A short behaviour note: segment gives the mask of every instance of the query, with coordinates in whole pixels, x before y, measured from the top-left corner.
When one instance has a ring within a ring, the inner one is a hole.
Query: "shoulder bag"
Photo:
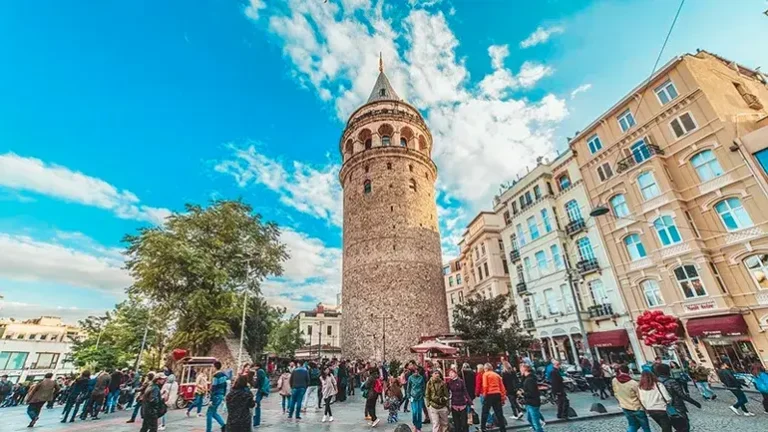
[[[681,418],[683,417],[681,413],[673,406],[670,403],[664,396],[659,387],[658,381],[656,385],[657,386],[657,390],[664,401],[666,405],[666,410],[667,414],[670,418],[671,419],[676,419]]]

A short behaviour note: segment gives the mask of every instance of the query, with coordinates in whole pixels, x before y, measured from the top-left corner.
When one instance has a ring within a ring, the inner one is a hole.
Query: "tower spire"
[[[382,52],[380,52],[379,65],[379,72],[382,73],[383,73],[384,69],[383,64]]]
[[[391,85],[384,71],[383,56],[381,51],[379,57],[379,75],[367,102],[368,103],[380,100],[393,100],[397,101],[401,100]]]

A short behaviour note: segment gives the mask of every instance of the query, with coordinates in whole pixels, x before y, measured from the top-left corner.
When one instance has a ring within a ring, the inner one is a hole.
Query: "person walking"
[[[232,389],[226,396],[227,419],[226,428],[227,432],[248,432],[252,431],[252,422],[251,409],[256,406],[256,401],[248,385],[248,375],[238,375],[232,387]]]
[[[211,389],[210,387],[211,401],[207,409],[206,416],[206,432],[212,432],[213,424],[214,419],[218,423],[222,430],[224,432],[226,427],[224,421],[218,412],[219,406],[223,403],[227,388],[227,376],[222,370],[222,365],[220,361],[214,361],[214,367],[215,371],[211,379]]]
[[[13,389],[13,383],[8,379],[8,375],[4,374],[0,379],[0,407],[4,406],[6,399],[8,399]]]
[[[762,404],[765,412],[768,413],[768,375],[762,365],[756,363],[753,367],[752,373],[754,377],[754,385],[756,389],[762,396]]]
[[[482,384],[481,389],[481,393],[483,401],[482,405],[481,422],[481,430],[485,431],[487,426],[489,413],[493,408],[494,415],[499,427],[499,432],[506,432],[506,421],[503,415],[502,405],[506,396],[506,391],[501,377],[493,370],[493,366],[489,363],[484,364],[484,372],[481,379]]]
[[[291,395],[291,389],[290,382],[291,374],[286,368],[279,377],[277,382],[277,386],[278,392],[281,397],[282,414],[287,414],[287,409],[290,405]]]
[[[166,376],[166,380],[161,389],[161,396],[167,408],[168,407],[174,407],[178,397],[179,386],[175,376],[172,372]],[[159,430],[163,432],[166,428],[166,419],[167,415],[163,414],[160,418],[160,423]]]
[[[512,409],[514,418],[518,420],[522,419],[523,414],[522,410],[517,401],[517,394],[520,388],[520,380],[513,366],[506,360],[503,364],[502,380],[506,391],[506,397],[509,402]]]
[[[384,389],[377,370],[373,369],[370,374],[364,385],[364,389],[367,391],[366,398],[365,411],[370,418],[371,421],[370,426],[375,428],[381,420],[376,417],[376,409],[377,401]]]
[[[338,370],[336,374],[338,390],[336,396],[336,402],[342,402],[346,401],[347,395],[347,389],[349,385],[350,379],[349,370],[345,360],[342,360],[338,365]]]
[[[306,397],[303,402],[304,402],[302,412],[306,413],[310,398],[314,395],[317,399],[317,408],[319,411],[321,402],[320,397],[320,380],[320,370],[317,365],[317,364],[313,362],[309,362],[308,366],[309,380],[309,385],[306,390]]]
[[[288,417],[289,419],[293,418],[295,412],[296,420],[301,420],[301,411],[303,399],[308,387],[310,378],[309,376],[309,372],[303,365],[299,365],[292,371],[289,382],[291,389],[291,397],[289,403]]]
[[[141,386],[141,374],[132,370],[134,369],[129,369],[128,374],[128,378],[126,381],[126,388],[128,391],[128,401],[125,407],[127,409],[132,408],[135,402],[137,395],[137,390],[139,390]]]
[[[595,361],[592,366],[593,381],[597,395],[599,394],[600,399],[603,400],[609,397],[609,395],[606,390],[605,381],[605,376],[602,367],[599,362]]]
[[[399,408],[403,399],[402,388],[399,377],[389,376],[388,383],[385,393],[386,394],[384,408],[388,410],[388,414],[387,423],[398,423],[398,418]]]
[[[195,396],[193,402],[188,407],[186,412],[186,416],[189,417],[192,410],[196,408],[197,410],[197,417],[202,417],[202,413],[203,400],[205,396],[208,392],[208,381],[207,377],[205,373],[197,373],[195,380]]]
[[[566,390],[560,368],[561,364],[558,360],[553,359],[552,362],[553,368],[550,375],[551,389],[552,394],[554,395],[557,407],[557,418],[560,419],[568,420],[568,412],[570,408],[569,400],[566,394]]]
[[[646,412],[661,428],[662,432],[672,432],[672,423],[667,411],[668,402],[672,399],[665,386],[660,385],[655,375],[651,371],[643,370],[638,386],[638,394],[641,406]]]
[[[106,395],[111,378],[109,373],[105,370],[97,375],[93,389],[90,395],[90,399],[86,408],[81,415],[81,419],[85,420],[89,413],[92,419],[98,419],[98,415],[101,410],[106,398]]]
[[[686,395],[690,395],[687,383],[687,375],[681,366],[672,360],[669,365],[670,369],[671,378],[679,382],[682,390]]]
[[[641,429],[645,432],[651,432],[651,430],[647,416],[640,401],[639,390],[639,383],[633,379],[629,374],[629,367],[626,365],[621,365],[616,376],[612,382],[612,387],[613,393],[618,400],[620,406],[628,423],[628,427],[627,432],[636,432]]]
[[[610,392],[611,396],[615,396],[614,391],[612,386],[612,382],[616,375],[616,372],[613,366],[604,359],[599,362],[603,371],[603,378],[606,389]]]
[[[40,382],[32,386],[28,393],[27,398],[28,407],[27,408],[27,414],[31,420],[28,427],[34,427],[39,418],[41,410],[44,404],[53,399],[57,385],[53,378],[53,374],[50,372],[45,374],[44,379]]]
[[[705,400],[716,400],[717,396],[713,391],[709,383],[710,369],[691,361],[689,364],[689,374],[699,392]]]
[[[544,432],[541,424],[542,420],[540,409],[541,401],[537,378],[531,369],[531,366],[525,364],[520,367],[523,377],[523,388],[521,390],[525,404],[527,419],[534,432]]]
[[[669,365],[661,363],[654,366],[654,372],[658,378],[658,381],[665,387],[671,398],[668,402],[671,407],[673,407],[675,412],[670,412],[670,418],[673,426],[677,432],[688,432],[690,429],[690,424],[688,416],[688,412],[685,401],[701,409],[701,404],[688,396],[683,390],[681,385],[678,381],[671,378],[671,373]]]
[[[269,379],[261,363],[258,362],[254,364],[255,372],[255,390],[256,388],[255,404],[253,416],[253,426],[256,427],[260,426],[261,422],[261,404],[263,399],[268,397],[271,391]]]
[[[154,372],[149,372],[146,377],[143,384],[142,384],[137,393],[133,412],[131,418],[125,423],[134,423],[138,414],[140,414],[142,406],[142,401],[145,393],[147,389],[152,383],[154,378]]]
[[[105,414],[114,413],[117,407],[120,394],[120,387],[122,380],[122,373],[118,370],[111,371],[110,380],[107,388],[108,392],[106,397],[105,410]]]
[[[412,416],[412,422],[416,431],[417,432],[421,432],[423,425],[423,417],[424,397],[426,389],[426,383],[423,374],[423,370],[421,366],[418,366],[408,379],[406,396],[410,401]]]
[[[159,373],[154,376],[152,381],[147,387],[142,397],[142,424],[140,432],[158,432],[158,421],[167,411],[167,407],[161,395],[161,387],[166,383],[166,377],[163,373]]]
[[[425,398],[431,420],[433,432],[448,432],[448,414],[449,392],[448,388],[443,378],[442,373],[437,369],[433,369],[431,378],[428,382],[426,387]]]
[[[324,406],[324,414],[322,420],[323,424],[328,421],[333,422],[333,416],[331,408],[331,404],[333,399],[339,391],[336,379],[327,366],[321,373],[320,380],[321,390]]]
[[[86,396],[91,374],[89,370],[85,370],[81,374],[70,387],[63,409],[61,423],[66,423],[70,412],[72,412],[71,420],[68,422],[74,422],[78,411]]]
[[[736,379],[729,363],[723,361],[718,372],[718,376],[722,384],[736,396],[737,402],[729,408],[737,415],[741,415],[742,411],[745,416],[754,416],[754,414],[749,412],[746,406],[748,399],[742,389],[742,385],[740,381]]]
[[[448,389],[450,393],[450,410],[454,428],[454,432],[469,432],[467,407],[471,405],[472,401],[469,395],[465,382],[460,378],[456,370],[452,369],[449,372],[449,378],[447,384]]]

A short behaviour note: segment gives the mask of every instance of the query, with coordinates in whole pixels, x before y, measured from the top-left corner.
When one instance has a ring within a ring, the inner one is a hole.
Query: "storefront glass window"
[[[760,289],[768,289],[768,254],[752,255],[743,261]]]
[[[705,289],[696,269],[694,265],[685,265],[675,269],[674,272],[676,278],[686,298],[693,298],[705,296],[707,295]]]

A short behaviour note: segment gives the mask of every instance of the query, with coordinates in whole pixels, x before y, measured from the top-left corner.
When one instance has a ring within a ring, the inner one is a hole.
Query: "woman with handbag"
[[[693,399],[684,392],[680,383],[669,376],[671,372],[669,365],[659,363],[654,366],[654,371],[657,376],[659,381],[666,389],[669,395],[667,411],[671,420],[672,424],[676,432],[689,432],[690,428],[690,424],[688,416],[688,412],[685,401],[701,409],[701,404]]]
[[[665,387],[659,384],[654,373],[647,371],[643,371],[639,383],[639,396],[641,404],[647,413],[661,428],[663,432],[672,432],[671,421],[667,413],[667,403],[671,398]]]

